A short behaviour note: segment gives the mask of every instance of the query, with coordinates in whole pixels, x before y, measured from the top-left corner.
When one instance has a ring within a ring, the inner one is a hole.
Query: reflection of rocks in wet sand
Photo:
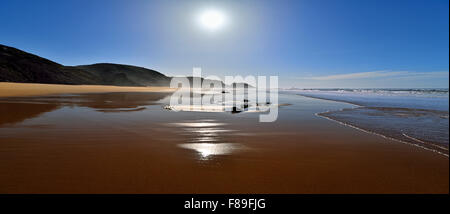
[[[141,108],[125,109],[101,109],[96,111],[108,113],[121,112],[130,112],[141,111],[147,109],[146,107],[139,107]]]
[[[256,103],[256,105],[251,105],[248,101],[235,105],[231,104],[223,103],[208,105],[184,105],[180,104],[172,105],[168,105],[164,106],[164,109],[174,111],[181,111],[204,112],[230,112],[231,114],[235,114],[245,112],[266,112],[270,110],[270,108],[277,107],[282,107],[292,105],[287,103],[282,104],[260,103]]]
[[[104,109],[121,109],[116,111],[122,112],[127,111],[137,111],[146,109],[142,106],[153,105],[158,101],[171,94],[169,93],[106,93],[102,94],[85,94],[79,96],[80,102],[76,103],[76,105],[98,109],[104,112],[115,112],[106,110]]]
[[[19,97],[2,99],[10,102],[25,103],[41,103],[63,105],[87,107],[96,109],[102,112],[118,112],[137,111],[144,110],[146,105],[154,105],[160,100],[171,94],[172,93],[148,92],[116,92],[114,93],[98,93],[74,95],[57,95],[53,96],[31,97]]]
[[[13,124],[21,122],[27,119],[33,118],[47,112],[50,112],[59,108],[61,106],[57,104],[27,103],[0,103],[0,126],[7,124]]]

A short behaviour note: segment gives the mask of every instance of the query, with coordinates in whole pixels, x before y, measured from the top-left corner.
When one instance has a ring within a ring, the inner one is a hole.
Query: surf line
[[[326,112],[316,113],[315,112],[315,116],[323,118],[351,128],[367,133],[375,135],[391,140],[408,145],[413,146],[429,151],[434,152],[440,155],[442,155],[448,158],[449,158],[449,155],[439,151],[435,149],[429,148],[426,147],[421,145],[404,141],[390,137],[374,132],[370,131],[342,122],[328,117],[323,115],[320,114],[322,114],[330,112],[331,111],[324,111]]]
[[[449,158],[449,154],[447,154],[436,149],[430,148],[414,143],[407,142],[402,140],[386,136],[382,134],[363,129],[347,123],[339,121],[323,115],[321,114],[325,114],[331,112],[329,109],[328,111],[317,113],[315,113],[315,116],[326,119],[351,128],[367,133],[375,135],[391,140],[408,145],[415,146],[422,149],[433,152],[446,157]],[[344,101],[339,101],[330,99],[322,98],[315,97],[301,94],[296,94],[296,95],[314,99],[324,100],[333,102],[337,102],[350,104],[356,106],[349,109],[354,109],[363,107],[367,107],[355,103]],[[405,137],[409,138],[425,145],[429,145],[448,151],[448,149],[432,144],[427,144],[422,141],[413,138],[402,133]],[[344,107],[343,109],[338,110],[336,111],[341,111],[345,109]]]
[[[410,139],[426,145],[429,145],[434,146],[441,149],[448,151],[448,148],[442,147],[444,146],[434,145],[436,144],[426,142],[410,136],[404,133],[402,133],[402,135]]]

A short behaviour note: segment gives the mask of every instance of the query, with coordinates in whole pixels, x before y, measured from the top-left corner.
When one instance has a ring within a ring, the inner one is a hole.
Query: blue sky
[[[155,69],[168,75],[190,75],[194,66],[202,68],[204,75],[278,75],[282,87],[318,88],[337,87],[353,88],[358,87],[379,87],[383,88],[404,87],[448,87],[449,71],[449,0],[294,0],[290,1],[260,0],[225,1],[115,0],[68,0],[64,1],[50,0],[3,0],[0,9],[0,43],[27,51],[66,65],[74,65],[107,62],[129,64]],[[219,10],[225,14],[229,22],[224,28],[214,32],[205,31],[196,21],[197,17],[208,8]]]

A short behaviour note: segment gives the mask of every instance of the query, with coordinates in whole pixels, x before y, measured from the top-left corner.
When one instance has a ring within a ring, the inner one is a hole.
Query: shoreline
[[[344,103],[353,105],[357,106],[352,108],[363,107],[367,107],[353,102],[345,101],[341,101],[325,98],[316,97],[302,94],[296,94],[294,95],[302,96],[308,98],[317,99],[321,100],[330,101]]]
[[[448,150],[447,148],[443,148],[439,146],[432,143],[422,143],[425,144],[421,145],[418,143],[413,143],[409,142],[399,139],[387,136],[381,133],[376,132],[367,130],[345,122],[323,115],[324,114],[332,112],[333,111],[326,111],[324,112],[319,112],[314,114],[318,117],[319,117],[332,121],[344,126],[348,127],[367,133],[382,137],[386,139],[392,140],[398,142],[408,145],[412,146],[416,146],[416,147],[442,155],[448,158],[449,158],[449,154],[442,152],[437,149],[430,148],[425,146],[424,145],[427,145],[436,147],[445,150],[449,151]],[[353,109],[363,107],[368,107],[356,103],[345,101],[341,101],[323,98],[319,98],[317,97],[300,94],[295,94],[297,95],[309,98],[321,100],[337,102],[349,104],[353,105],[355,106],[350,109]],[[341,110],[336,110],[338,111],[342,111],[345,109],[339,109]],[[417,141],[419,140],[415,139],[413,140]],[[406,136],[410,138],[412,137]],[[405,135],[404,132],[403,135]]]
[[[93,85],[75,85],[53,84],[29,83],[22,83],[0,82],[0,97],[19,97],[40,96],[45,95],[68,94],[74,94],[97,93],[120,92],[172,92],[177,90],[169,87],[157,86],[142,87],[122,86]]]
[[[382,137],[386,139],[391,140],[404,144],[417,147],[423,149],[427,151],[430,151],[446,157],[449,158],[449,155],[439,151],[435,149],[429,148],[421,145],[408,142],[398,139],[386,136],[382,134],[364,129],[350,124],[345,123],[329,117],[320,114],[327,113],[330,111],[325,111],[327,112],[316,113],[315,115],[318,117],[320,117],[337,123],[341,125],[355,129],[366,133],[371,134]]]

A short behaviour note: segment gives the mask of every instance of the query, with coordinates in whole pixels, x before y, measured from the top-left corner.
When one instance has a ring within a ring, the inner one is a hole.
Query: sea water
[[[357,106],[353,108],[347,108],[335,111],[318,112],[318,116],[324,117],[370,132],[376,133],[381,135],[428,148],[448,155],[449,135],[449,93],[448,89],[315,89],[313,90],[286,90],[282,92],[285,93],[321,99],[350,103]]]

